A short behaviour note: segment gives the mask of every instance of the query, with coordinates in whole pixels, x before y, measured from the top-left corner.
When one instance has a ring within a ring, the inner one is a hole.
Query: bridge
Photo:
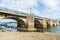
[[[17,30],[19,31],[28,30],[26,31],[30,31],[34,30],[32,31],[37,30],[44,29],[45,28],[58,26],[60,25],[59,22],[59,21],[54,20],[50,19],[43,17],[45,18],[37,16],[33,14],[29,14],[21,12],[20,12],[6,8],[0,7],[0,18],[5,19],[12,19],[16,20],[18,25],[17,26]]]

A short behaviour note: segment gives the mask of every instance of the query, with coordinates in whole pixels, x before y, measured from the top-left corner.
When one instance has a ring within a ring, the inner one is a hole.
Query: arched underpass
[[[17,21],[17,31],[22,31],[25,26],[25,22],[21,19],[12,17],[8,17],[3,19],[12,19]]]
[[[55,26],[53,22],[53,28]]]
[[[43,31],[43,29],[42,25],[38,20],[34,20],[34,26],[37,30],[37,31],[41,32],[39,31]]]

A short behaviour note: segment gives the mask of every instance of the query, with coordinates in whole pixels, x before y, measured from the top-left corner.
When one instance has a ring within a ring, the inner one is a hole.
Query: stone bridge
[[[27,14],[13,10],[9,9],[6,10],[1,8],[0,11],[0,18],[4,19],[2,18],[7,19],[12,19],[16,20],[18,25],[17,26],[18,31],[25,30],[30,31],[34,30],[32,31],[37,30],[39,30],[43,28],[53,27],[58,26],[59,26],[59,21],[53,20],[50,19],[37,16],[34,16],[36,15],[29,13],[31,14]]]

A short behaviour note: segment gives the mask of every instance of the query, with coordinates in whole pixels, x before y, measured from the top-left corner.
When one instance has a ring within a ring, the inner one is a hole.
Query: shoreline
[[[60,34],[59,34],[48,32],[40,33],[42,32],[0,32],[0,40],[60,40]]]

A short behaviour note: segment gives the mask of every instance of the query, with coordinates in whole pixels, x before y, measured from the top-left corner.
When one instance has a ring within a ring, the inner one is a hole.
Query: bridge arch
[[[22,28],[26,25],[25,24],[24,20],[18,18],[12,17],[7,17],[2,19],[12,19],[17,21],[17,28]]]
[[[34,20],[34,27],[38,30],[42,29],[43,28],[41,22],[38,20]]]

